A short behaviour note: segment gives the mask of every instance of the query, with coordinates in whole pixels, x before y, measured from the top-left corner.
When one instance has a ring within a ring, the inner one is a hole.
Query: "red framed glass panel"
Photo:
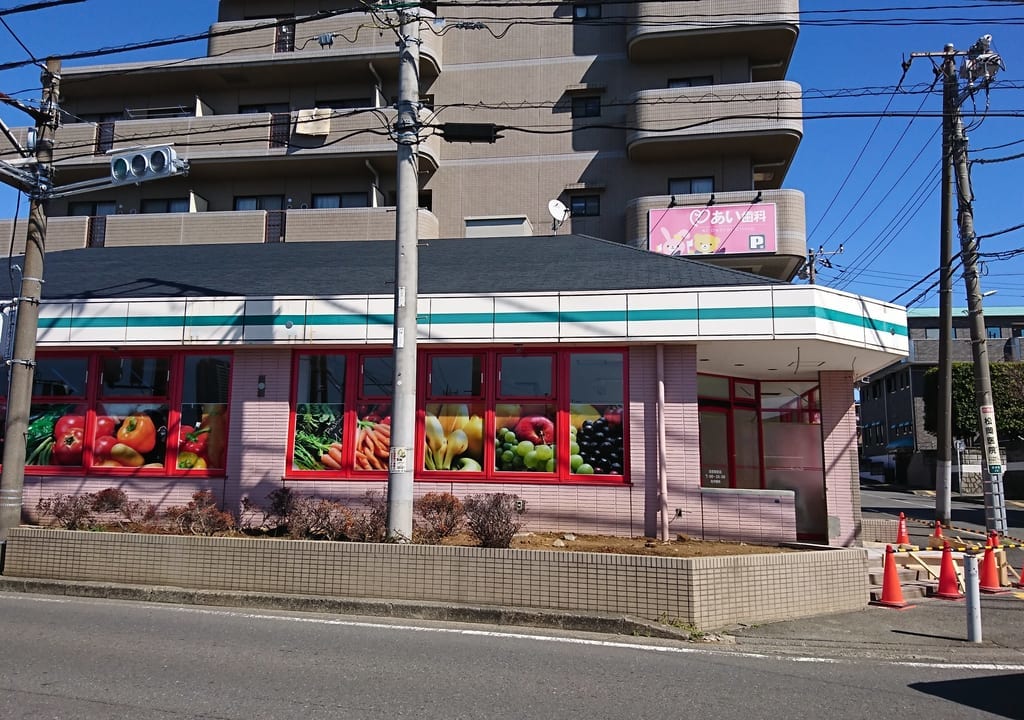
[[[485,448],[484,444],[485,388],[484,377],[485,355],[481,353],[428,353],[425,358],[426,374],[426,395],[423,412],[423,431],[421,468],[428,473],[456,472],[463,473],[483,473]]]

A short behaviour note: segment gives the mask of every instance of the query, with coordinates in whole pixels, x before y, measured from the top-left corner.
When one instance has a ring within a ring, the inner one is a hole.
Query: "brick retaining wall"
[[[198,537],[64,531],[23,527],[10,530],[3,575],[11,577],[165,586],[199,589],[420,601],[617,614],[655,621],[679,621],[707,631],[741,623],[760,623],[863,608],[868,600],[866,556],[862,549],[840,549],[701,558],[671,558],[609,554],[435,546]]]

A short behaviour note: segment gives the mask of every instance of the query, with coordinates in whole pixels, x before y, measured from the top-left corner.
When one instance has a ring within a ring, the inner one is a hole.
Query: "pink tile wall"
[[[856,435],[856,418],[853,394],[853,378],[851,372],[822,372],[820,376],[823,448],[826,491],[826,502],[829,525],[829,544],[841,546],[848,546],[857,544],[861,519],[861,510]]]
[[[797,541],[796,526],[795,497],[792,493],[773,493],[750,490],[706,489],[701,492],[704,527],[704,536],[709,539],[748,542],[758,544],[774,544]]]

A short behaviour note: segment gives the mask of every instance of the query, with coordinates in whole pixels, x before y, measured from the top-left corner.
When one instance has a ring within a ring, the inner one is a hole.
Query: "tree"
[[[1024,362],[999,362],[990,364],[991,387],[1000,441],[1005,442],[1024,437]],[[979,412],[975,398],[973,363],[954,363],[952,369],[952,435],[969,441],[975,438],[978,432]],[[925,430],[937,433],[937,402],[938,368],[931,368],[925,373],[924,400],[924,418]]]

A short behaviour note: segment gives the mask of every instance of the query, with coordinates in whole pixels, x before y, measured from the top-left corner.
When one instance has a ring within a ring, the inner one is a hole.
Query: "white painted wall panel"
[[[626,294],[602,294],[598,295],[563,295],[560,299],[560,312],[559,335],[562,338],[625,338],[627,334],[626,313]]]

